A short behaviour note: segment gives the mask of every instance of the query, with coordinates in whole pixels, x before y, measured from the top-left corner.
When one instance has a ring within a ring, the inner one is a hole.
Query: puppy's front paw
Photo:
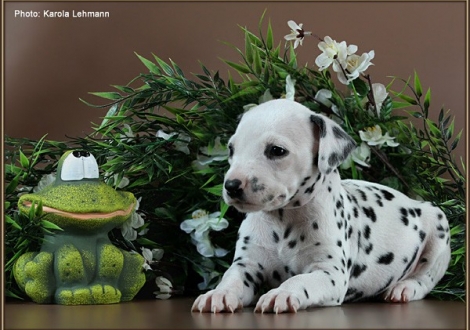
[[[300,306],[300,300],[298,296],[294,293],[290,291],[282,290],[280,288],[271,290],[262,296],[260,298],[255,308],[255,312],[275,312],[276,314],[286,312],[292,312],[296,313]]]
[[[221,290],[215,289],[199,296],[194,302],[191,310],[194,312],[196,311],[203,312],[211,312],[215,313],[222,312],[232,312],[243,307],[241,300],[236,295],[231,292],[227,290]]]

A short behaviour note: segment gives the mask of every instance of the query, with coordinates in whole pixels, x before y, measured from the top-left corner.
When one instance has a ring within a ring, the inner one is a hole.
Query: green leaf
[[[461,130],[458,134],[457,136],[452,143],[450,149],[452,150],[456,149],[457,146],[460,140],[463,130]]]
[[[424,115],[420,112],[416,111],[411,111],[409,112],[413,117],[418,118],[422,118],[423,116]]]
[[[352,83],[356,92],[361,98],[366,96],[369,91],[369,87],[367,83],[361,79],[356,79],[352,81]]]
[[[431,98],[431,90],[429,87],[428,89],[425,96],[424,103],[424,113],[427,118],[428,115],[428,111],[430,106]]]
[[[398,94],[398,97],[403,100],[407,102],[412,105],[416,105],[418,104],[416,100],[413,98],[407,95],[403,94]]]
[[[170,76],[174,76],[174,72],[170,65],[169,65],[164,61],[154,54],[152,54],[166,75]]]
[[[258,51],[257,50],[254,54],[254,70],[257,75],[260,75],[262,72],[262,65],[260,55]]]
[[[245,65],[235,63],[231,61],[227,60],[223,60],[226,64],[233,68],[237,71],[241,73],[245,73],[246,74],[251,73],[250,69]]]
[[[453,136],[455,127],[455,119],[453,119],[451,123],[447,129],[446,128],[446,132],[445,136],[446,140],[451,140],[449,139]],[[444,124],[445,126],[445,123]]]
[[[7,215],[5,215],[5,219],[6,223],[9,223],[10,224],[15,228],[19,230],[22,230],[22,227],[13,219],[9,216]]]
[[[393,101],[392,103],[393,109],[398,109],[405,108],[411,106],[411,104],[407,102],[403,102]]]
[[[28,159],[21,150],[19,151],[20,157],[20,163],[22,166],[22,167],[26,169],[29,168],[29,164],[30,164]]]
[[[221,214],[220,215],[220,219],[224,217],[229,208],[229,205],[227,204],[222,200],[221,199],[220,206],[220,210]]]
[[[118,103],[117,103],[113,105],[112,105],[108,111],[106,115],[103,119],[99,127],[98,126],[98,130],[100,130],[106,126],[111,118],[116,115],[116,113],[118,109]]]
[[[135,92],[133,88],[126,86],[114,85],[110,85],[113,87],[125,93],[126,93],[130,94]]]
[[[46,220],[41,220],[41,223],[44,228],[49,229],[64,231],[63,229],[56,225],[56,224]]]
[[[273,32],[271,24],[271,22],[269,19],[268,24],[267,31],[266,42],[266,46],[268,50],[271,50],[273,47]]]
[[[143,237],[139,237],[137,240],[138,243],[145,246],[158,247],[159,247],[159,244],[149,239]]]
[[[215,186],[207,188],[204,188],[204,190],[210,193],[219,197],[223,196],[222,195],[223,184],[220,184]]]
[[[248,32],[249,31],[245,30],[245,57],[247,62],[251,65],[253,62],[253,49],[251,41],[249,37]]]
[[[147,68],[152,73],[159,75],[161,75],[161,72],[157,65],[152,62],[141,56],[135,52],[136,55]]]
[[[391,113],[393,109],[391,97],[387,97],[384,101],[380,110],[381,116],[383,118],[387,120],[390,119]]]
[[[414,88],[416,93],[419,99],[422,95],[422,88],[420,80],[415,70],[414,75]]]
[[[90,94],[103,98],[111,100],[118,100],[122,98],[121,94],[120,94],[116,92],[91,92],[88,94]]]
[[[184,77],[184,73],[180,67],[170,58],[169,60],[178,76],[183,77]]]
[[[5,192],[6,190],[6,194],[12,194],[16,189],[18,185],[20,176],[21,176],[21,172],[20,172],[13,178],[7,186]]]
[[[290,64],[288,65],[295,69],[297,68],[297,60],[295,51],[293,46],[291,44],[290,49],[289,57],[290,59],[288,64]]]

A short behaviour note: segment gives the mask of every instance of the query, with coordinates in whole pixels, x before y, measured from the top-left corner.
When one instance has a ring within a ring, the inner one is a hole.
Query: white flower
[[[354,149],[345,161],[341,164],[341,168],[344,169],[349,169],[351,166],[353,162],[365,167],[369,167],[371,166],[367,163],[370,159],[371,152],[369,146],[364,142],[362,142],[360,146]]]
[[[294,45],[294,49],[298,47],[298,45],[302,45],[304,37],[312,34],[312,32],[306,31],[304,31],[302,27],[302,23],[298,24],[294,21],[293,20],[289,20],[287,24],[291,29],[291,33],[285,36],[284,37],[285,40],[295,40]]]
[[[113,175],[113,185],[115,188],[120,189],[124,188],[129,185],[130,181],[126,176],[122,177],[121,180],[117,186],[116,184],[119,178],[119,174],[117,173]],[[110,173],[106,172],[104,175],[105,179],[106,177],[105,182],[107,183],[110,181],[111,177],[110,178]]]
[[[364,130],[366,131],[358,131],[362,141],[367,142],[368,145],[373,146],[379,146],[379,149],[382,145],[386,144],[387,146],[394,147],[398,146],[400,144],[393,141],[394,137],[389,136],[388,132],[384,135],[382,135],[382,129],[378,124],[373,127],[369,127]]]
[[[384,102],[388,95],[388,91],[387,93],[386,88],[383,84],[379,83],[373,83],[372,86],[372,90],[375,104],[376,108],[377,117],[380,117],[380,111],[382,107],[383,102]]]
[[[339,115],[339,112],[337,106],[332,103],[330,99],[332,97],[332,93],[330,90],[326,89],[322,89],[318,90],[315,96],[315,100],[321,103],[332,110],[336,115]]]
[[[211,259],[207,258],[203,258],[203,260],[201,263],[201,268],[198,272],[199,275],[203,278],[203,282],[198,283],[198,289],[201,290],[205,290],[214,288],[216,285],[215,280],[212,284],[211,282],[214,278],[219,277],[221,276],[220,272],[215,271],[215,264]]]
[[[210,146],[203,147],[199,149],[199,152],[197,156],[197,160],[194,161],[193,164],[196,168],[200,170],[206,168],[208,164],[209,164],[215,161],[223,161],[228,158],[227,147],[220,142],[220,137],[217,137],[214,142],[214,146],[210,147]]]
[[[191,236],[192,242],[196,246],[199,253],[206,257],[211,257],[215,256],[220,257],[225,255],[229,252],[224,249],[214,247],[210,241],[209,236],[209,231],[212,230],[219,231],[228,227],[228,221],[223,218],[219,219],[220,212],[216,212],[211,214],[203,210],[199,209],[192,213],[192,219],[187,219],[181,223],[180,228]]]
[[[294,100],[295,92],[295,84],[296,80],[291,78],[291,77],[289,74],[286,78],[286,91],[285,98],[289,100]]]
[[[164,251],[163,249],[153,249],[151,250],[147,248],[142,247],[141,250],[142,250],[142,254],[145,260],[143,266],[144,270],[152,270],[151,266],[150,265],[156,261],[159,261],[163,257]]]
[[[319,42],[318,47],[323,53],[316,57],[315,63],[318,66],[320,71],[327,69],[330,65],[338,62],[340,63],[344,63],[349,55],[354,54],[357,50],[357,46],[353,45],[347,46],[346,41],[339,43],[332,39],[328,36],[326,36],[323,41]]]
[[[270,89],[267,89],[263,95],[259,97],[259,104],[264,103],[266,102],[274,99],[270,91]]]
[[[33,188],[33,192],[36,193],[42,190],[48,186],[55,182],[56,176],[56,172],[48,174],[42,176],[36,187]]]
[[[31,193],[31,188],[34,193],[36,193],[44,189],[55,182],[56,174],[55,172],[49,174],[43,175],[38,183],[34,188],[30,186],[23,186],[18,188],[18,192],[17,196],[19,197],[24,194]]]
[[[132,129],[129,124],[124,124],[123,127],[124,125],[123,133],[125,134],[120,134],[120,137],[121,141],[129,142],[133,140],[134,140],[135,136]]]
[[[290,100],[294,100],[295,94],[295,84],[296,80],[292,79],[290,75],[289,74],[286,78],[286,82],[285,93],[280,97]],[[257,105],[274,99],[268,88],[263,95],[259,98],[258,104],[252,103],[243,106],[244,112],[246,112]]]
[[[337,72],[338,78],[340,82],[346,85],[358,77],[362,73],[371,65],[373,65],[371,62],[375,55],[374,51],[370,51],[369,53],[364,53],[360,56],[355,54],[349,55],[344,62],[335,62],[333,65],[333,71]]]
[[[136,206],[129,219],[123,224],[121,228],[121,232],[124,238],[130,241],[136,240],[137,238],[137,234],[138,234],[136,229],[138,229],[144,225],[144,220],[143,218],[137,210],[138,210],[140,206],[140,202],[141,198],[139,198],[136,203]],[[141,235],[145,233],[142,231],[138,233]]]
[[[152,292],[156,295],[157,300],[158,299],[166,299],[170,298],[173,291],[173,287],[170,281],[166,278],[162,276],[160,276],[156,278],[155,282],[159,289],[159,291]]]
[[[177,139],[173,141],[174,149],[184,153],[188,155],[190,152],[189,147],[188,149],[188,144],[191,140],[191,138],[187,135],[183,133],[171,132],[173,133],[168,134],[161,130],[159,130],[156,134],[156,138],[161,138],[165,140],[168,140],[177,135]]]

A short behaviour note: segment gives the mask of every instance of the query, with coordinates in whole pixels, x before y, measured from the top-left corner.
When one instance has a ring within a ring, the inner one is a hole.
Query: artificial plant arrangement
[[[201,64],[202,73],[187,76],[173,60],[165,61],[154,54],[152,60],[136,55],[147,69],[125,85],[113,85],[116,91],[90,93],[107,100],[104,104],[90,106],[109,109],[102,123],[94,125],[92,134],[83,138],[72,138],[65,142],[6,138],[5,165],[5,218],[6,294],[12,297],[25,298],[13,280],[12,267],[20,255],[37,249],[45,237],[63,229],[43,218],[40,206],[26,214],[19,214],[17,202],[22,194],[39,191],[54,180],[59,157],[68,149],[83,149],[95,155],[105,182],[116,190],[124,189],[134,194],[139,204],[128,222],[108,233],[111,241],[117,247],[143,255],[146,283],[139,294],[143,297],[167,298],[175,294],[195,294],[214,287],[232,261],[238,228],[244,216],[226,205],[221,198],[223,176],[228,167],[226,143],[235,130],[239,116],[254,105],[273,98],[287,98],[296,100],[314,111],[324,113],[341,125],[357,142],[358,147],[340,168],[342,178],[362,179],[381,183],[399,190],[414,198],[431,201],[445,212],[451,225],[452,260],[446,275],[430,295],[442,299],[465,299],[465,164],[452,154],[463,132],[454,133],[454,119],[448,110],[440,109],[437,122],[432,119],[431,90],[424,92],[417,73],[406,80],[392,77],[388,86],[374,82],[366,72],[375,55],[374,50],[359,56],[357,46],[335,41],[331,37],[318,38],[293,21],[287,22],[292,32],[276,45],[271,24],[265,22],[262,15],[257,35],[242,27],[245,38],[244,50],[231,45],[240,56],[240,62],[224,60],[229,68],[227,80]],[[314,66],[298,64],[296,52],[307,38],[319,40]]]

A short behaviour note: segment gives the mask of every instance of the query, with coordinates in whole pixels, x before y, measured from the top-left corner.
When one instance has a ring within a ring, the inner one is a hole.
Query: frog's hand
[[[24,290],[29,297],[36,303],[49,303],[51,302],[55,287],[55,282],[53,274],[53,254],[48,252],[39,252],[41,253],[25,254],[24,258],[20,258],[15,266],[15,278],[17,278],[24,282]],[[24,272],[21,276],[19,273],[21,268],[23,268]]]
[[[126,251],[122,251],[124,258],[124,266],[119,282],[119,287],[122,293],[121,301],[131,301],[143,286],[145,284],[146,278],[143,267],[144,262],[144,258],[140,255],[136,253],[131,253]]]
[[[61,247],[55,252],[56,260],[56,268],[55,270],[58,283],[58,288],[63,287],[68,287],[78,285],[85,285],[87,281],[87,274],[84,265],[83,259],[81,254],[75,246],[71,244],[66,244]]]

